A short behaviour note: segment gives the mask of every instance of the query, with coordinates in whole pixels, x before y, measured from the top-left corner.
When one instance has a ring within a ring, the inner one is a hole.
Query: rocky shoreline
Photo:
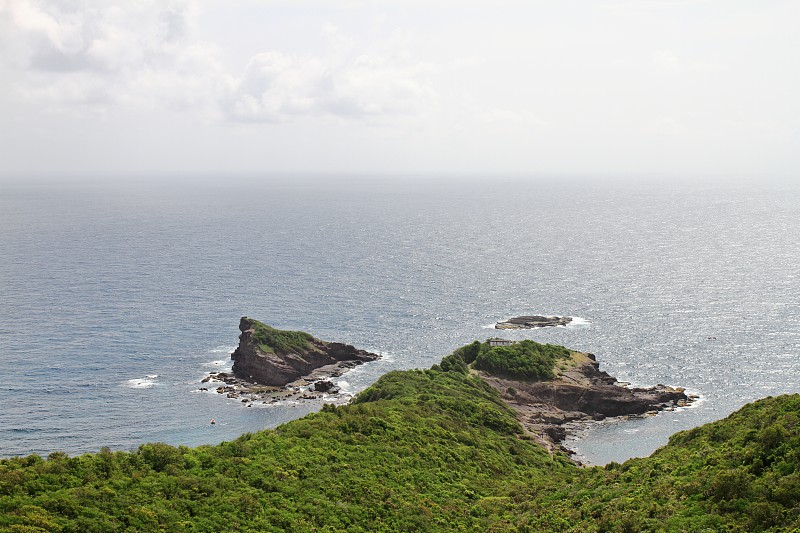
[[[262,385],[238,378],[234,374],[223,372],[212,372],[201,381],[205,385],[198,390],[203,391],[213,391],[230,399],[238,399],[249,407],[259,403],[264,404],[273,404],[289,400],[298,401],[314,401],[325,400],[336,404],[345,403],[350,399],[351,395],[342,392],[330,378],[341,376],[347,370],[353,367],[344,367],[337,365],[330,365],[330,367],[317,369],[310,375],[281,386]]]
[[[534,329],[546,327],[550,327],[565,326],[573,320],[572,317],[566,316],[561,317],[555,316],[544,316],[534,315],[532,316],[523,316],[511,318],[507,320],[499,322],[494,326],[497,329],[509,330],[514,329]]]
[[[521,381],[499,377],[483,372],[478,372],[481,378],[497,390],[503,400],[513,409],[528,435],[551,451],[558,449],[570,455],[575,454],[561,445],[567,436],[580,424],[612,417],[651,416],[662,410],[671,410],[688,405],[698,397],[686,394],[684,388],[659,385],[648,388],[631,388],[599,369],[599,364],[593,354],[573,352],[572,360],[560,368],[555,379],[546,381]]]

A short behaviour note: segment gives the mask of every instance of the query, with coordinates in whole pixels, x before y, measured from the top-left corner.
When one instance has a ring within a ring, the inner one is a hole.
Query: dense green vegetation
[[[0,460],[0,532],[225,531],[787,531],[800,527],[800,394],[766,399],[747,406],[727,419],[679,434],[651,457],[603,467],[578,469],[561,454],[551,455],[524,435],[511,410],[500,401],[495,391],[465,368],[478,358],[481,342],[458,350],[431,370],[388,373],[344,407],[325,406],[322,411],[270,430],[244,435],[232,442],[190,449],[158,443],[142,445],[135,453],[107,451],[72,458],[56,452],[46,460],[36,456]]]
[[[529,340],[524,340],[509,346],[499,346],[491,347],[484,343],[473,364],[474,368],[496,374],[515,378],[528,379],[552,379],[554,375],[553,369],[557,360],[570,357],[570,351],[563,347],[549,344],[542,344]]]
[[[561,359],[570,359],[571,351],[562,346],[543,344],[530,340],[524,340],[508,346],[490,346],[488,342],[482,343],[477,341],[456,350],[442,362],[441,367],[446,370],[452,370],[459,369],[464,372],[469,367],[489,372],[493,374],[518,379],[553,379],[555,364]]]
[[[253,341],[258,344],[260,349],[267,353],[281,352],[284,353],[304,353],[309,349],[313,340],[313,336],[307,333],[300,331],[293,331],[279,330],[256,320],[252,320],[252,327],[254,328]]]
[[[770,397],[745,406],[725,419],[674,435],[667,446],[661,448],[648,458],[632,459],[621,465],[613,463],[602,469],[594,468],[581,471],[580,482],[572,484],[559,496],[564,499],[554,506],[541,504],[546,501],[538,491],[526,489],[518,512],[534,530],[538,528],[549,529],[553,525],[547,513],[557,513],[570,523],[586,522],[586,529],[604,531],[800,531],[800,395],[794,394],[774,398]]]

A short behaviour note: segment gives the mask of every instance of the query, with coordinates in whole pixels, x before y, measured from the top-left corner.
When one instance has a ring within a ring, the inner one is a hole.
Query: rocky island
[[[252,318],[242,316],[239,326],[240,332],[239,345],[231,355],[233,361],[232,374],[221,372],[210,373],[202,382],[221,384],[216,387],[216,392],[246,403],[261,399],[263,403],[274,403],[284,398],[305,399],[318,399],[317,393],[337,394],[339,390],[329,378],[339,376],[358,365],[378,359],[379,355],[342,343],[322,341],[305,332],[279,330]],[[207,391],[209,387],[203,387],[199,390]]]
[[[500,322],[495,325],[495,329],[533,329],[547,327],[565,326],[572,321],[572,317],[566,316],[561,317],[555,316],[544,316],[534,315],[532,316],[524,316],[516,317]]]
[[[308,375],[322,367],[330,367],[330,373],[338,369],[347,369],[359,364],[378,359],[378,355],[342,343],[321,341],[304,332],[279,330],[251,318],[242,317],[239,326],[241,332],[239,345],[230,357],[234,362],[232,370],[237,378],[259,384],[274,386],[282,386]]]

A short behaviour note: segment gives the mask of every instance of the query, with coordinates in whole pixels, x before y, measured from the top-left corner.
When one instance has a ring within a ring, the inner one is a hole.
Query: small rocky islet
[[[232,373],[212,372],[201,381],[205,384],[215,385],[216,392],[232,399],[240,399],[249,406],[258,401],[265,404],[288,400],[319,400],[324,395],[339,395],[341,390],[329,379],[339,376],[361,364],[379,359],[379,355],[346,344],[319,340],[305,332],[280,330],[252,318],[242,316],[239,326],[240,332],[239,345],[231,355],[233,362]],[[211,388],[205,385],[200,391],[207,391]]]
[[[511,318],[507,320],[499,322],[493,326],[497,329],[505,330],[528,329],[534,329],[548,327],[567,326],[574,318],[567,316],[548,316],[532,315],[530,316],[522,316]]]

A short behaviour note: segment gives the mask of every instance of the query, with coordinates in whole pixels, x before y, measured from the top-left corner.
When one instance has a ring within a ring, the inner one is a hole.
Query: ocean
[[[494,336],[560,344],[596,354],[602,370],[634,385],[680,385],[701,398],[691,407],[642,419],[610,420],[590,425],[566,443],[584,460],[597,465],[650,454],[676,432],[724,417],[746,403],[762,397],[800,391],[800,186],[795,183],[602,179],[273,177],[261,179],[219,177],[161,183],[154,179],[120,183],[0,184],[0,456],[121,450],[155,441],[191,446],[231,440],[243,433],[273,427],[321,408],[318,402],[290,402],[251,406],[199,388],[208,372],[229,369],[241,316],[251,316],[282,329],[302,329],[322,339],[349,343],[384,356],[336,379],[345,392],[355,394],[392,369],[428,368],[460,345]],[[506,332],[491,329],[497,321],[524,314],[569,315],[577,319],[568,327]]]

